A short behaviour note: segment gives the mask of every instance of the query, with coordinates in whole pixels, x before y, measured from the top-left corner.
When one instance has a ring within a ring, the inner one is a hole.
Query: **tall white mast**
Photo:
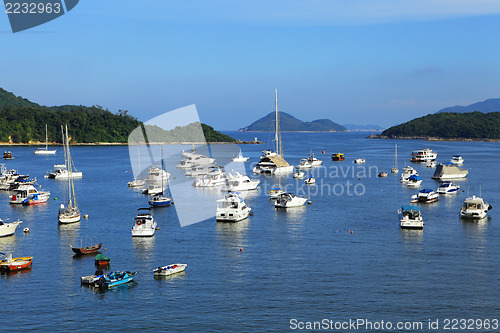
[[[275,143],[276,147],[275,150],[276,154],[279,154],[279,140],[278,136],[279,126],[279,116],[277,100],[277,89],[275,89],[275,115],[276,119],[275,128]]]
[[[48,151],[48,134],[47,123],[46,126],[46,151]]]

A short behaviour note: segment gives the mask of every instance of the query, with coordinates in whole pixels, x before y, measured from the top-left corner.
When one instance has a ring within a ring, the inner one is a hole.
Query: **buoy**
[[[353,234],[353,231],[351,231],[351,234]]]
[[[173,205],[174,203],[172,200],[171,204]]]
[[[31,230],[27,227],[23,229],[24,233],[29,233],[30,231]]]
[[[87,218],[88,218],[88,214],[86,214],[82,217]]]
[[[350,230],[347,230],[348,233],[350,233]]]
[[[240,248],[240,252],[244,251],[242,250],[244,249]]]
[[[56,197],[52,200],[58,200],[58,198]]]
[[[249,215],[252,216],[255,214],[252,212],[250,212]]]
[[[108,250],[106,249],[105,247],[104,251]]]
[[[307,203],[309,204],[307,205],[311,205],[312,203],[313,202],[309,200]]]
[[[325,150],[324,151],[323,149],[322,154],[325,154]]]

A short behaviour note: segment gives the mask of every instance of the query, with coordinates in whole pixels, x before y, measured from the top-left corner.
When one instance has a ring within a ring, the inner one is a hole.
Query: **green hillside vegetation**
[[[200,125],[199,121],[185,126],[178,126],[171,130],[166,130],[154,125],[143,125],[147,136],[148,143],[167,143],[190,142],[235,142],[236,140],[213,129],[212,127],[205,124]],[[130,137],[130,143],[145,143],[144,135],[142,130],[135,130]]]
[[[281,131],[348,131],[345,127],[338,124],[328,119],[321,119],[308,122],[304,122],[284,112],[279,112],[280,124]],[[272,112],[244,128],[240,129],[240,131],[268,131],[274,129],[275,117],[275,113]]]
[[[21,97],[17,97],[13,94],[0,88],[0,142],[27,143],[45,142],[45,125],[48,125],[48,141],[58,143],[62,141],[60,126],[64,123],[68,125],[70,138],[72,143],[127,143],[129,135],[143,123],[128,114],[127,110],[120,110],[115,114],[98,105],[90,107],[84,106],[68,105],[48,107],[39,105]],[[172,142],[184,141],[177,139],[192,136],[195,132],[200,138],[199,142],[204,141],[198,126],[196,131],[188,126],[174,129],[167,134],[160,128],[147,129],[154,135],[171,137]],[[208,125],[201,124],[207,142],[235,142],[233,138],[216,131]]]
[[[464,138],[467,139],[500,139],[500,112],[480,113],[482,112],[471,112],[469,113],[439,113],[427,115],[396,126],[391,127],[382,132],[380,136],[391,138],[418,137],[430,137],[450,139]]]

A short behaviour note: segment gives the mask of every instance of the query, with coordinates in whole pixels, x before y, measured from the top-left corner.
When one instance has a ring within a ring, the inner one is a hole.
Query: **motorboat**
[[[311,177],[309,177],[305,179],[304,182],[307,185],[312,185],[316,183],[316,182],[315,178]]]
[[[11,152],[12,151],[4,151],[3,158],[3,159],[7,160],[11,160],[15,158],[13,156]]]
[[[72,168],[73,164],[69,147],[68,132],[67,124],[65,130],[66,128],[65,136],[63,136],[63,143],[65,151],[66,170],[68,171],[68,201],[67,205],[61,204],[58,214],[58,221],[63,224],[74,223],[79,222],[81,217],[80,211],[77,205],[76,200],[75,193],[75,189],[73,181],[73,175]]]
[[[152,207],[160,207],[169,206],[172,202],[172,198],[170,197],[165,197],[163,194],[163,192],[161,192],[150,197],[148,201],[149,205]]]
[[[435,160],[437,157],[437,152],[435,152],[428,148],[426,148],[421,150],[415,151],[412,152],[410,160],[412,162],[423,162],[427,162]]]
[[[69,171],[65,168],[58,168],[53,171],[49,172],[46,177],[50,179],[61,179],[65,180],[70,178],[70,177],[74,179],[77,178],[82,178],[84,174],[80,171],[73,170]]]
[[[195,166],[185,171],[185,176],[193,177],[197,177],[205,175],[209,172],[209,170],[207,166]]]
[[[149,185],[140,192],[143,194],[150,195],[154,195],[162,193],[166,189],[166,185],[158,184],[147,184]]]
[[[193,183],[194,188],[195,187],[208,187],[221,186],[225,184],[226,184],[227,176],[223,167],[215,167],[210,170],[207,174],[197,178],[196,179]]]
[[[104,276],[103,270],[99,269],[95,272],[95,274],[87,276],[84,276],[80,278],[81,284],[86,285],[94,285],[100,278]]]
[[[137,179],[137,178],[129,182],[128,183],[128,187],[141,187],[145,186],[145,180]]]
[[[461,165],[465,162],[464,161],[461,155],[453,155],[450,161],[453,164],[457,165]]]
[[[315,157],[314,153],[310,152],[309,156],[305,159],[301,159],[300,163],[299,164],[296,168],[299,169],[306,169],[320,166],[322,165],[322,161]]]
[[[136,272],[123,271],[121,272],[112,272],[108,275],[104,275],[101,277],[94,283],[95,287],[102,289],[108,289],[112,288],[132,282],[134,278],[138,273]]]
[[[289,208],[302,206],[306,203],[307,199],[308,198],[299,197],[292,193],[287,192],[282,194],[278,196],[275,202],[275,207],[278,208]]]
[[[161,266],[153,270],[154,276],[167,276],[171,275],[185,271],[187,264],[173,264],[165,266]]]
[[[474,195],[471,197],[466,198],[462,206],[460,213],[460,217],[463,218],[478,219],[482,219],[486,217],[488,210],[492,209],[491,205],[485,202],[481,197],[477,197]]]
[[[37,148],[34,152],[34,154],[39,155],[55,155],[56,151],[55,149],[53,150],[49,150],[48,147],[48,136],[47,123],[46,125],[46,140],[45,147],[43,148]]]
[[[359,159],[355,159],[354,162],[356,164],[361,164],[366,163],[366,160],[362,158],[357,158]]]
[[[1,260],[0,263],[0,271],[10,272],[15,271],[17,271],[30,268],[32,265],[32,261],[33,257],[23,257],[13,258],[11,253],[0,253],[1,254],[5,256],[5,259]]]
[[[304,178],[305,174],[303,171],[299,170],[298,170],[293,174],[293,178],[298,179],[300,179]]]
[[[228,178],[226,182],[226,189],[229,191],[240,191],[255,190],[258,186],[260,184],[260,180],[256,179],[250,179],[247,175],[242,175],[238,172],[233,170],[233,173],[229,172]]]
[[[429,161],[431,162],[427,162],[426,167],[429,168],[435,168],[436,166],[436,162],[434,161]]]
[[[240,193],[236,192],[230,192],[225,194],[224,198],[217,200],[216,221],[236,222],[247,218],[251,210],[251,208],[247,206],[242,197]]]
[[[459,187],[461,186],[453,184],[451,181],[442,181],[436,191],[439,194],[454,194],[459,192],[457,191],[461,188]]]
[[[380,172],[379,174],[378,172],[378,177],[387,177],[388,175],[388,173],[386,172]]]
[[[215,158],[211,158],[203,155],[202,154],[187,152],[183,152],[184,159],[182,159],[178,165],[175,167],[183,169],[187,169],[198,166],[208,166],[212,165],[215,161]]]
[[[435,172],[431,178],[439,180],[455,179],[459,179],[464,178],[468,175],[468,170],[466,169],[461,168],[454,164],[450,163],[441,163],[436,166],[436,168]]]
[[[151,208],[139,208],[137,211],[137,215],[134,220],[134,223],[131,230],[132,237],[150,237],[154,235],[157,225],[156,221],[155,221],[151,212]]]
[[[439,194],[434,191],[431,189],[423,189],[418,192],[417,197],[418,202],[423,203],[431,203],[435,202],[439,200]]]
[[[331,155],[332,161],[344,161],[345,159],[345,158],[344,154],[339,152],[340,153],[335,153]]]
[[[405,166],[403,169],[403,173],[401,174],[400,181],[401,182],[403,183],[408,182],[410,176],[414,175],[418,175],[417,171],[412,167],[410,166]]]
[[[157,166],[151,166],[149,169],[148,174],[146,178],[146,182],[149,184],[154,184],[163,182],[167,182],[171,174],[167,172],[161,168]]]
[[[257,174],[273,174],[277,175],[284,174],[288,174],[293,172],[293,165],[290,165],[284,158],[282,145],[279,115],[277,100],[277,89],[275,89],[275,140],[275,151],[267,150],[263,151],[263,155],[261,156],[260,160],[253,169],[253,172]]]
[[[405,184],[409,187],[417,187],[421,185],[422,181],[422,180],[418,174],[415,174],[410,176],[409,175],[407,183]]]
[[[391,170],[391,173],[397,173],[399,172],[397,158],[397,143],[395,146],[395,159],[394,166]]]
[[[408,205],[409,206],[402,206],[398,213],[400,221],[400,227],[410,229],[423,229],[424,223],[420,210],[420,208],[416,206],[412,206]]]
[[[19,204],[32,205],[37,204],[44,203],[48,200],[50,196],[50,192],[46,191],[39,191],[32,185],[22,185],[13,191],[16,192],[10,196],[9,204]]]
[[[271,191],[269,193],[270,199],[276,200],[279,195],[286,193],[286,192],[279,187],[278,187],[271,189]]]
[[[4,222],[1,218],[0,221],[0,237],[3,237],[10,236],[14,234],[16,229],[20,223],[22,223],[23,222],[19,220],[12,222]]]
[[[235,162],[244,162],[249,161],[249,157],[245,157],[240,154],[232,158],[232,161]]]

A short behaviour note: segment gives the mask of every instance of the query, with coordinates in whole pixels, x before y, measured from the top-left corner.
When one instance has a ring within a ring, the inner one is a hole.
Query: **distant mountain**
[[[367,125],[347,124],[342,125],[347,128],[350,131],[382,131],[386,128],[376,125],[370,125],[372,124]]]
[[[309,122],[304,122],[285,112],[279,112],[280,124],[281,131],[299,132],[300,131],[312,131],[339,132],[348,131],[345,127],[334,122],[328,119],[320,119]],[[240,129],[239,131],[264,131],[266,132],[274,129],[275,123],[275,113],[272,112],[248,126]]]
[[[443,109],[436,112],[437,113],[450,112],[461,113],[465,113],[477,111],[485,113],[492,112],[500,112],[500,98],[493,98],[484,101],[475,103],[467,106],[459,106],[447,107]]]

